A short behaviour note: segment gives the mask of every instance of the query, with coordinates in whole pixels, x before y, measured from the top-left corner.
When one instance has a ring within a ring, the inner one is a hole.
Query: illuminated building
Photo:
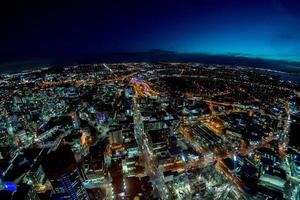
[[[29,200],[38,200],[40,199],[37,194],[33,187],[29,185],[22,183],[20,184],[18,184],[17,190],[14,194],[13,192],[13,198],[11,199],[16,200],[20,199]]]
[[[73,153],[69,148],[60,146],[57,150],[49,153],[44,159],[42,165],[46,175],[50,182],[53,188],[53,193],[54,199],[61,199],[84,200],[88,199],[88,195],[81,182],[78,171],[77,166]]]
[[[38,200],[40,199],[37,194],[33,187],[24,183],[21,183],[17,185],[16,184],[12,182],[8,182],[4,181],[4,183],[0,178],[0,198],[2,199],[21,200],[19,199],[26,200]]]
[[[285,190],[286,186],[286,174],[284,170],[279,167],[276,167],[268,166],[263,172],[260,178],[259,179],[259,184],[263,185],[265,187],[279,191],[283,192]]]
[[[79,129],[80,124],[80,120],[76,112],[72,112],[71,115],[73,127],[75,129]]]
[[[109,140],[112,145],[122,144],[123,143],[123,139],[122,130],[120,129],[113,129],[115,130],[111,130],[109,133],[110,140]]]
[[[221,144],[222,140],[222,138],[218,136],[213,132],[205,126],[203,125],[198,125],[193,127],[192,128],[193,134],[197,141],[201,142],[203,145],[210,146],[215,146]]]
[[[11,192],[16,191],[17,187],[13,182],[3,182],[0,178],[0,190],[4,190],[9,191]]]

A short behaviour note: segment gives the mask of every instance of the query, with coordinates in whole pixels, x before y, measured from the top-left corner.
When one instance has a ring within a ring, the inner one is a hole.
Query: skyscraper
[[[44,159],[42,165],[44,170],[47,177],[50,181],[53,188],[53,193],[54,199],[80,200],[84,200],[89,199],[86,191],[81,182],[78,171],[76,162],[73,153],[71,149],[65,146],[59,146],[57,150],[49,153]]]

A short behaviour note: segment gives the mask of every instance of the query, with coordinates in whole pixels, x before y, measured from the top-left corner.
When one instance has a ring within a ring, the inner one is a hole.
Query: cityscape
[[[299,130],[300,86],[297,82],[288,80],[284,73],[272,70],[226,65],[194,63],[120,63],[110,64],[101,63],[76,65],[60,68],[43,68],[12,74],[1,74],[1,113],[0,117],[1,143],[1,199],[161,199],[300,199],[300,148],[297,136]]]
[[[42,0],[32,0],[20,1],[0,1],[0,200],[300,200],[300,0],[85,0]]]

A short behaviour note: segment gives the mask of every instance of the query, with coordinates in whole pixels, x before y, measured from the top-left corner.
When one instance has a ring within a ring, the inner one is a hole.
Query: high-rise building
[[[80,179],[78,170],[74,155],[71,149],[65,146],[59,146],[57,150],[49,153],[44,159],[42,163],[43,168],[47,177],[51,183],[53,189],[54,195],[53,193],[54,199],[81,200],[89,199],[86,191],[82,184]]]
[[[80,118],[79,118],[77,113],[76,112],[72,112],[71,115],[73,127],[75,129],[79,129],[80,125]]]
[[[119,129],[117,128],[113,130],[110,130],[109,134],[110,140],[109,140],[112,145],[122,144],[123,142],[123,138],[122,129]]]

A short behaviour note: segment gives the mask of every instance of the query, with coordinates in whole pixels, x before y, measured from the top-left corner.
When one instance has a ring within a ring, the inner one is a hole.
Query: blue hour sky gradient
[[[294,61],[300,61],[300,1],[294,0],[225,0],[166,0],[148,0],[74,1],[33,1],[29,0],[21,3],[13,2],[8,5],[1,5],[0,59],[0,63],[13,62],[24,60],[53,59],[65,57],[77,57],[106,52],[120,52],[147,51],[153,49],[160,49],[188,53],[231,54],[250,57],[256,57]]]

